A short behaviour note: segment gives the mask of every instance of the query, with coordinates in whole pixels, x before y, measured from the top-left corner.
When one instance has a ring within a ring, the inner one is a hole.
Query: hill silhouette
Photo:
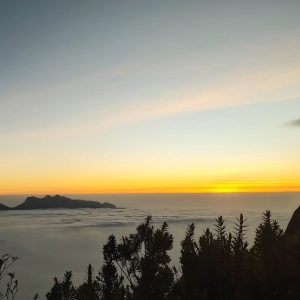
[[[0,211],[3,210],[9,210],[10,208],[9,207],[5,205],[0,203]]]
[[[58,195],[52,196],[47,195],[46,197],[40,198],[32,196],[31,197],[27,197],[23,203],[13,208],[8,207],[0,203],[0,210],[10,210],[8,209],[17,210],[24,210],[43,209],[47,209],[66,208],[70,209],[85,208],[110,208],[115,210],[116,206],[108,202],[102,203],[96,201],[78,200],[71,199],[63,196]]]
[[[289,222],[285,232],[286,235],[298,235],[296,236],[300,237],[300,205],[294,212],[290,221]]]

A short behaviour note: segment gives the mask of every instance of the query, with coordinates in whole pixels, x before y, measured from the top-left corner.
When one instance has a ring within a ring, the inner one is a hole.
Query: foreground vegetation
[[[82,284],[76,287],[72,284],[72,272],[67,271],[61,280],[55,279],[52,287],[45,297],[49,300],[113,300],[138,299],[142,300],[175,299],[243,300],[250,299],[300,299],[300,236],[284,234],[277,221],[272,219],[269,210],[263,214],[261,223],[257,226],[255,240],[253,246],[249,247],[246,238],[247,225],[242,214],[236,221],[233,233],[227,233],[224,220],[221,216],[216,219],[213,232],[207,228],[197,240],[195,236],[195,228],[194,223],[188,226],[185,237],[181,244],[180,269],[171,266],[171,260],[169,254],[173,246],[173,236],[169,233],[167,224],[163,223],[160,228],[154,228],[151,217],[146,218],[145,222],[137,227],[135,233],[125,236],[118,242],[114,235],[109,236],[107,242],[103,248],[104,263],[96,275],[92,266],[88,265],[86,279]],[[9,289],[14,289],[12,284]]]

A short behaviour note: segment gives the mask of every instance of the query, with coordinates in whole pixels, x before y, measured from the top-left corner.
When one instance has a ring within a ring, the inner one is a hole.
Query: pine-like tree
[[[114,262],[118,263],[117,248],[116,239],[114,235],[110,235],[107,243],[103,247],[103,251],[104,263],[101,269],[97,278],[101,285],[102,298],[105,300],[119,300],[124,299],[125,295],[124,294],[124,289],[122,284],[123,282],[123,276],[119,276],[117,268]]]
[[[245,224],[246,220],[242,214],[240,214],[240,217],[236,219],[236,223],[234,225],[234,233],[232,242],[233,260],[233,299],[247,299],[247,292],[248,285],[247,287],[248,267],[248,258],[249,254],[248,247],[248,243],[245,238],[247,225]]]
[[[114,240],[110,239],[105,247],[109,248],[112,255],[107,267],[111,270],[115,271],[114,267],[118,267],[119,270],[128,284],[127,295],[128,299],[165,299],[172,288],[174,283],[174,272],[169,266],[170,259],[168,252],[173,248],[173,237],[168,231],[168,227],[165,222],[159,229],[154,229],[151,217],[147,217],[144,223],[138,226],[135,233],[128,236],[123,237],[121,242],[117,246]]]
[[[87,276],[86,280],[83,284],[78,287],[77,292],[77,300],[100,300],[100,287],[99,283],[95,280],[94,281],[94,277],[93,273],[94,273],[92,266],[89,263],[87,270]]]
[[[197,299],[199,292],[198,278],[197,274],[199,271],[199,267],[198,248],[196,243],[194,239],[195,230],[195,226],[192,222],[187,228],[184,240],[181,243],[181,255],[180,260],[182,271],[182,279],[180,283],[181,285],[182,293],[187,300],[193,299]]]
[[[253,277],[255,281],[252,287],[255,296],[264,297],[264,299],[281,299],[282,287],[281,282],[282,262],[283,232],[277,221],[271,219],[271,211],[266,211],[263,215],[262,221],[256,230],[256,234],[253,249],[252,247],[253,263],[254,266],[253,271]]]
[[[72,279],[72,272],[68,271],[66,271],[64,275],[63,281],[59,281],[55,276],[54,280],[54,284],[50,291],[46,294],[47,300],[77,300],[77,295],[75,287],[73,286]]]

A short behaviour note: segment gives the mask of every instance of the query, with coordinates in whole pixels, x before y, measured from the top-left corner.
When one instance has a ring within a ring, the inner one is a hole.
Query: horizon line
[[[219,192],[215,191],[199,192],[113,192],[109,193],[109,192],[105,193],[99,192],[94,193],[90,192],[78,193],[74,192],[62,193],[15,193],[1,194],[0,192],[0,196],[18,196],[41,195],[62,195],[60,196],[67,195],[186,195],[209,194],[271,194],[278,193],[276,194],[285,193],[300,193],[300,188],[296,190],[286,190],[272,191],[268,190],[262,191],[264,190],[256,191],[230,191],[226,192],[226,191]]]

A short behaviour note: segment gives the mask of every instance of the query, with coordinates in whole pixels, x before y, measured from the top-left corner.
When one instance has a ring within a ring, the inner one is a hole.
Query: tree
[[[253,249],[252,247],[253,263],[253,272],[254,284],[251,286],[255,296],[264,297],[264,299],[282,299],[282,293],[284,293],[284,287],[282,290],[281,277],[283,269],[282,259],[283,255],[282,251],[283,249],[283,231],[276,220],[271,220],[271,211],[266,211],[263,215],[262,221],[256,230],[256,234]]]
[[[247,283],[248,273],[248,260],[249,254],[248,247],[248,243],[245,239],[247,225],[245,225],[246,220],[242,214],[240,214],[240,217],[236,219],[236,223],[234,225],[234,233],[232,242],[233,260],[233,273],[234,271],[233,278],[233,290],[234,288],[233,297],[235,299],[247,299],[248,287]]]
[[[182,280],[178,283],[182,285],[181,289],[183,290],[181,297],[183,294],[186,299],[196,299],[200,293],[198,289],[199,288],[198,281],[199,263],[199,257],[198,259],[199,252],[199,248],[198,248],[194,238],[195,232],[195,226],[192,222],[188,227],[186,231],[184,240],[181,243],[181,254],[180,261],[182,269]]]
[[[168,252],[173,248],[173,236],[169,233],[167,224],[164,222],[160,228],[155,229],[152,223],[152,219],[149,215],[144,223],[138,226],[135,233],[122,237],[121,242],[117,245],[114,237],[110,237],[105,249],[109,249],[109,258],[106,263],[107,267],[115,271],[113,267],[117,267],[124,278],[127,282],[126,297],[130,299],[145,299],[149,300],[156,299],[165,299],[173,286],[174,278],[174,271],[169,267],[170,259]]]
[[[77,294],[77,300],[100,300],[100,286],[96,280],[94,280],[93,274],[94,272],[92,267],[89,263],[87,270],[87,276],[86,280],[83,284],[78,287]]]
[[[72,282],[72,272],[68,271],[65,272],[65,273],[62,281],[59,281],[55,276],[54,280],[54,284],[50,291],[46,294],[47,300],[77,300],[76,290]]]
[[[108,300],[115,300],[124,299],[125,295],[124,296],[123,280],[123,276],[119,276],[117,268],[114,262],[118,260],[116,238],[112,235],[110,235],[107,244],[104,245],[103,250],[104,264],[101,269],[97,278],[101,283],[101,287],[102,295],[103,299]]]
[[[6,286],[6,290],[3,292],[0,291],[0,300],[5,299],[9,300],[13,300],[15,297],[18,291],[18,282],[15,278],[15,273],[13,272],[9,272],[9,268],[15,263],[18,258],[18,257],[10,255],[11,254],[4,254],[0,259],[0,283],[5,277],[9,277]]]
[[[63,280],[54,279],[54,284],[51,290],[47,295],[47,300],[159,300],[163,299],[182,300],[250,300],[254,299],[279,300],[295,300],[300,298],[300,236],[284,234],[277,221],[273,220],[270,212],[266,211],[256,231],[254,244],[249,250],[246,238],[246,220],[242,214],[236,219],[233,234],[227,233],[223,216],[218,217],[215,221],[213,233],[208,227],[203,233],[197,242],[195,238],[195,224],[189,225],[186,231],[185,237],[181,244],[181,255],[180,259],[182,274],[178,276],[176,269],[171,270],[169,253],[173,245],[173,236],[169,233],[167,224],[163,223],[161,227],[155,229],[151,217],[147,217],[144,223],[138,226],[133,234],[123,236],[119,243],[113,235],[109,236],[107,242],[103,247],[104,262],[95,280],[92,265],[88,266],[86,280],[76,289],[71,282],[72,272],[66,272]]]
[[[201,236],[200,236],[198,244],[194,241],[194,232],[195,228],[193,224],[188,227],[185,238],[181,244],[182,247],[180,260],[182,269],[182,278],[180,282],[183,288],[184,299],[228,299],[231,291],[232,283],[231,267],[232,263],[232,234],[226,234],[225,222],[222,215],[215,220],[216,222],[214,225],[216,233],[215,235],[207,228]]]

